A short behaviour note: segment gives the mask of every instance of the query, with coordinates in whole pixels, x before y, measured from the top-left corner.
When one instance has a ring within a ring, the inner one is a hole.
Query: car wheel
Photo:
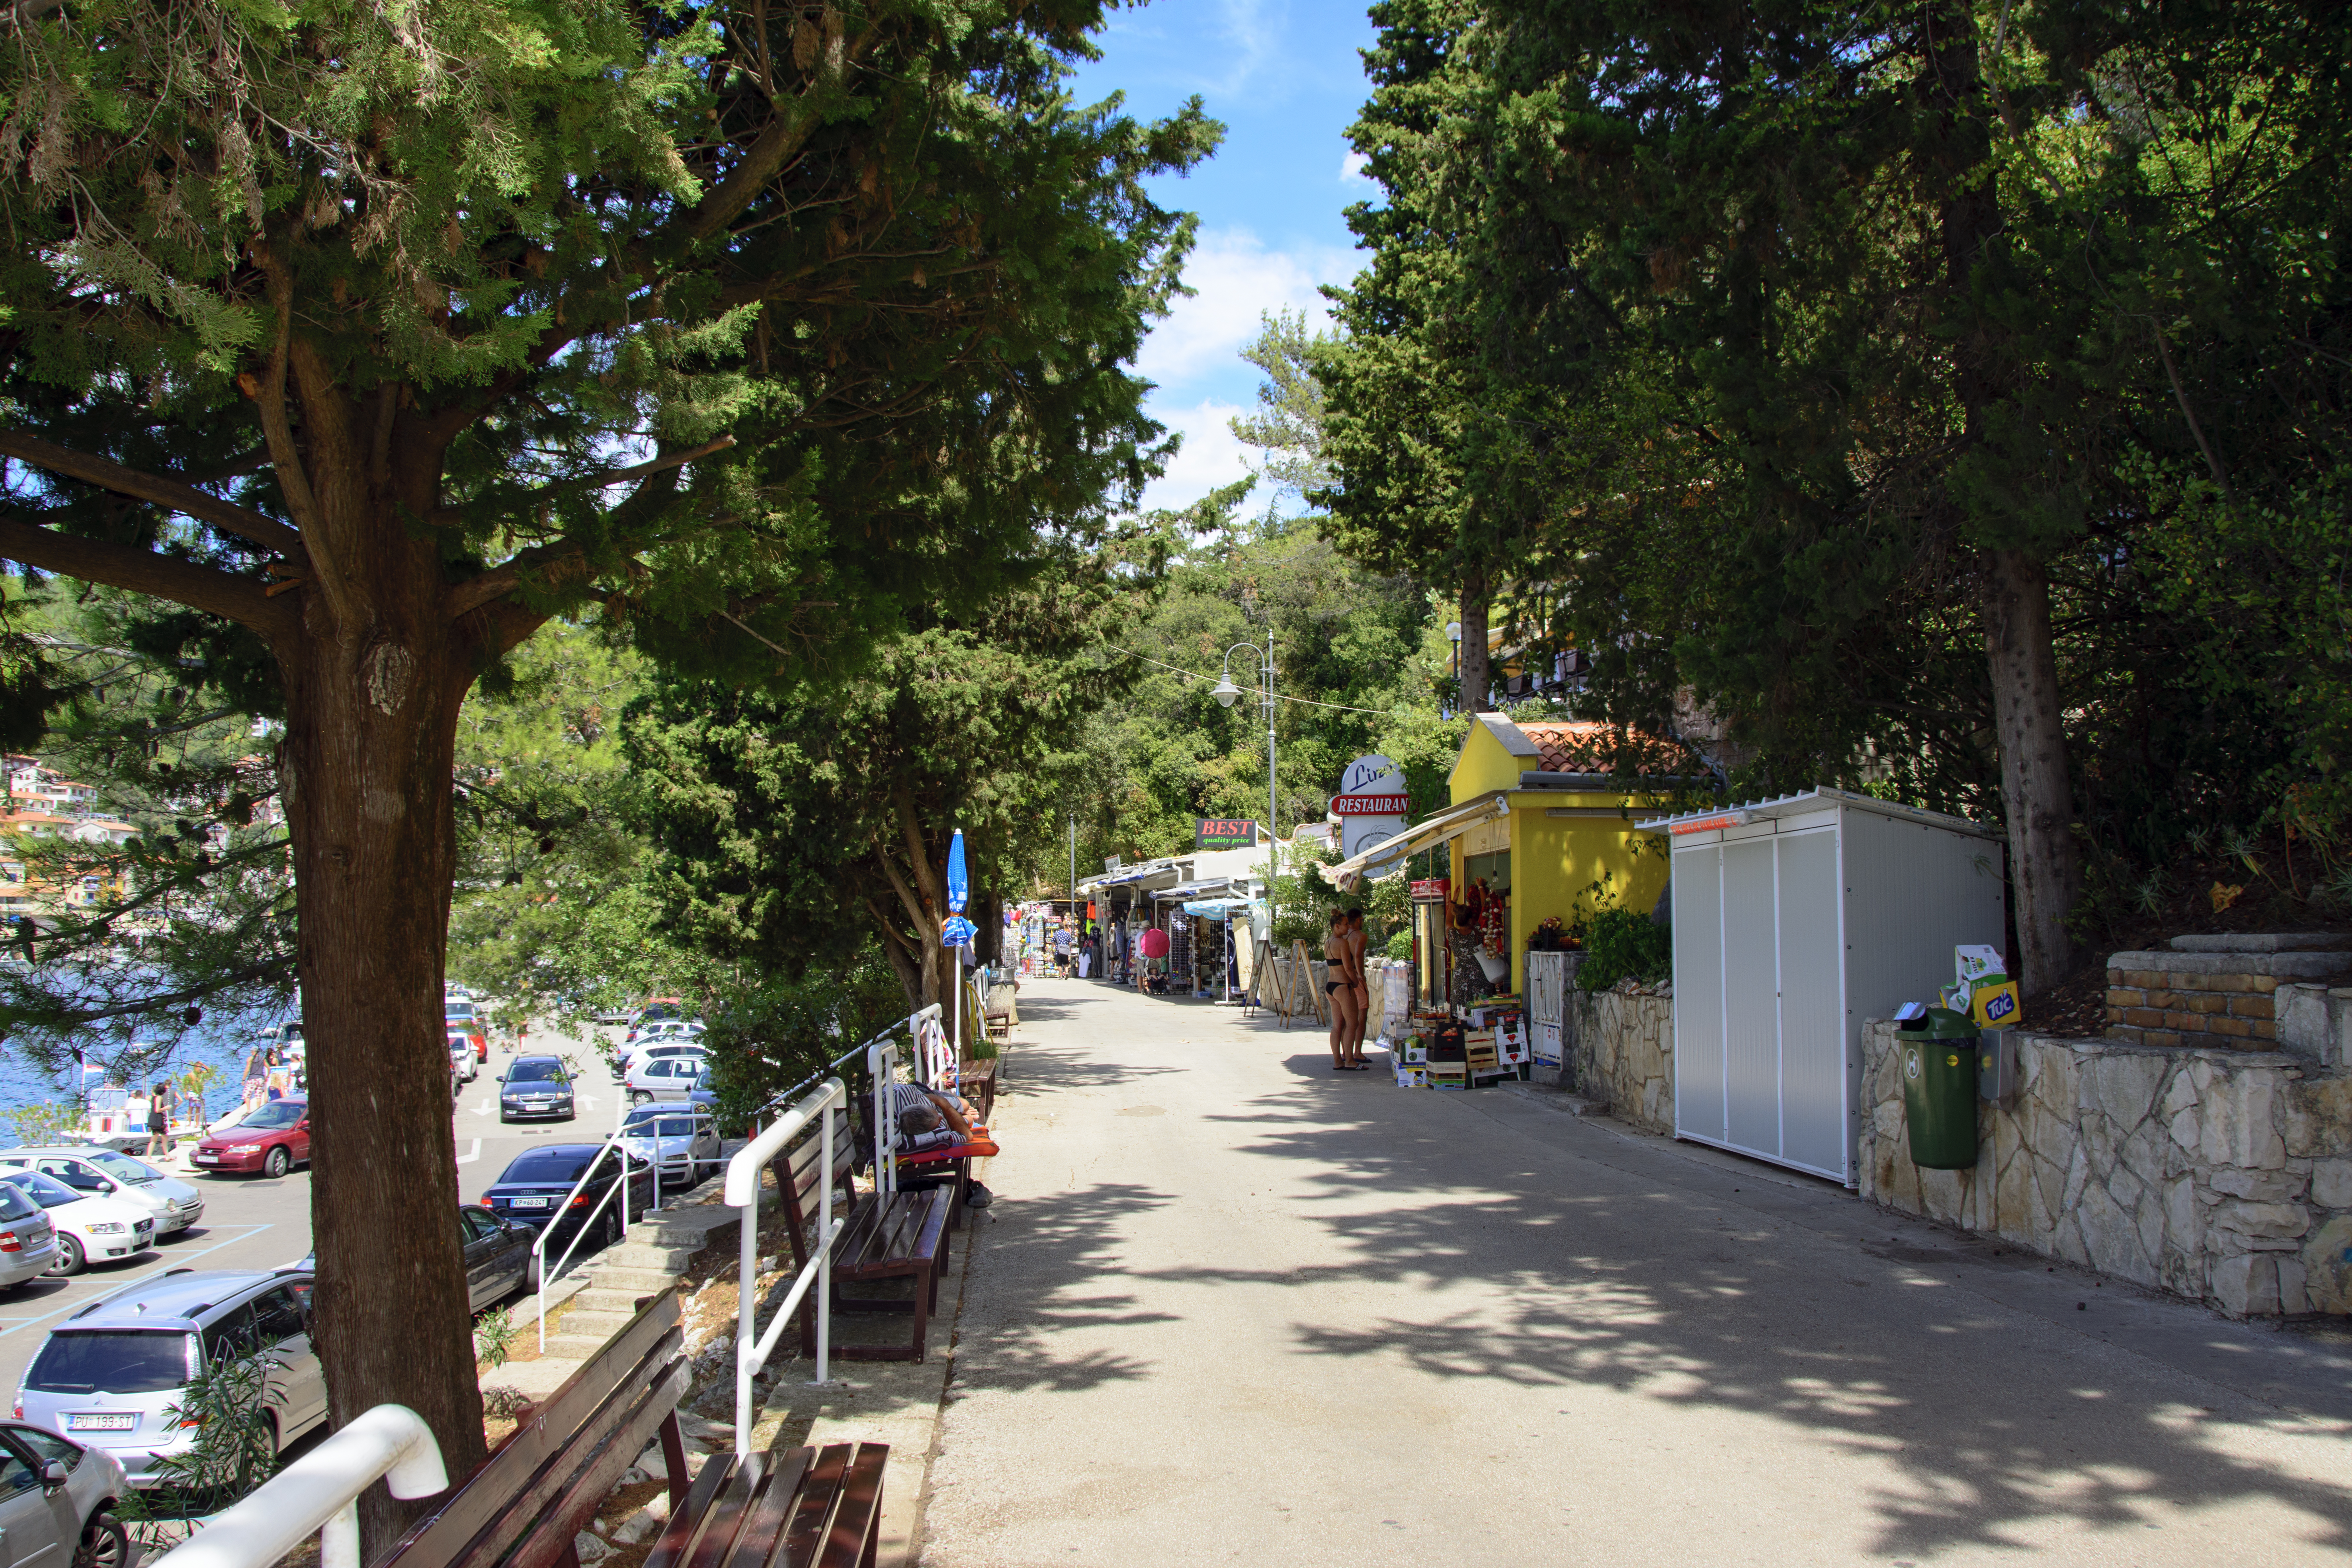
[[[57,1276],[69,1276],[81,1273],[87,1265],[83,1247],[78,1238],[60,1230],[56,1237],[57,1249],[54,1260],[45,1273]]]
[[[85,1525],[72,1560],[72,1568],[125,1568],[130,1562],[130,1543],[124,1526],[112,1515],[102,1510],[93,1514]]]
[[[265,1157],[264,1174],[272,1178],[282,1178],[289,1173],[292,1163],[289,1151],[283,1144],[273,1146]]]
[[[631,1091],[631,1103],[635,1106],[642,1106],[653,1103],[654,1098],[651,1092],[640,1089]]]

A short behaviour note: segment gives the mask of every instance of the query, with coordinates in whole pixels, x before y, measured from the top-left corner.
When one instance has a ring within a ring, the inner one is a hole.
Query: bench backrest
[[[686,1485],[674,1426],[676,1409],[691,1384],[675,1292],[666,1289],[604,1347],[550,1396],[525,1414],[521,1425],[369,1568],[546,1568],[561,1560],[625,1471],[657,1433],[672,1460],[672,1495],[681,1495]]]
[[[798,1139],[772,1163],[792,1242],[795,1271],[806,1264],[814,1225],[820,1215],[822,1189],[828,1176],[818,1168],[823,1164],[822,1127],[813,1121]],[[857,1157],[846,1105],[834,1107],[834,1163],[829,1181],[846,1192]],[[837,1202],[836,1215],[846,1207]]]

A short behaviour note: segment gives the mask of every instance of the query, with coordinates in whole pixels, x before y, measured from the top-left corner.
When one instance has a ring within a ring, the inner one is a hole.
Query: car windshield
[[[514,1063],[509,1070],[508,1082],[512,1083],[541,1082],[558,1084],[567,1082],[562,1065],[553,1061],[539,1061],[524,1060]]]
[[[190,1379],[194,1336],[181,1331],[81,1331],[53,1333],[26,1375],[25,1386],[37,1391],[80,1394],[98,1392],[124,1394],[162,1393],[178,1389]]]
[[[38,1171],[20,1170],[5,1173],[5,1180],[22,1189],[45,1208],[55,1208],[83,1200],[85,1195]]]
[[[135,1184],[145,1184],[163,1179],[163,1173],[131,1157],[107,1150],[86,1156],[89,1162],[118,1179]]]
[[[696,1130],[696,1118],[674,1113],[665,1114],[656,1110],[639,1110],[632,1112],[625,1130],[629,1134],[641,1137],[684,1138],[692,1136]]]
[[[306,1111],[306,1105],[302,1101],[280,1100],[267,1103],[244,1119],[232,1131],[253,1130],[266,1131],[289,1129],[300,1121]]]
[[[594,1152],[562,1150],[548,1150],[524,1154],[509,1165],[499,1180],[500,1184],[571,1184],[580,1180]]]

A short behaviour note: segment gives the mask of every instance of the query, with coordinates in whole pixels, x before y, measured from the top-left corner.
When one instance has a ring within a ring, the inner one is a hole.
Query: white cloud
[[[1241,405],[1210,397],[1190,407],[1175,408],[1155,403],[1148,409],[1153,417],[1183,436],[1181,447],[1164,476],[1146,487],[1140,510],[1174,510],[1192,503],[1216,488],[1246,477],[1249,470],[1244,459],[1251,450],[1231,433],[1229,421],[1246,412]]]
[[[1367,172],[1370,159],[1365,155],[1351,150],[1344,154],[1339,174],[1339,181],[1343,184],[1356,183],[1371,184]]]
[[[1196,296],[1177,300],[1169,316],[1154,325],[1138,359],[1139,371],[1162,385],[1178,386],[1203,376],[1223,376],[1234,370],[1237,353],[1256,334],[1262,314],[1284,309],[1306,311],[1311,327],[1323,327],[1328,319],[1317,285],[1346,281],[1358,270],[1359,259],[1350,251],[1322,246],[1286,251],[1271,250],[1249,230],[1235,228],[1206,233],[1187,261],[1183,279]]]

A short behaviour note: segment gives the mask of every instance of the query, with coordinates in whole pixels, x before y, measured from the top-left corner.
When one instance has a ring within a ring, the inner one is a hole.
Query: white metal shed
[[[1952,977],[1956,945],[2003,945],[2005,846],[1998,831],[1967,820],[1826,787],[1766,802],[1645,822],[1640,827],[1671,836],[1675,1116],[1676,1134],[1853,1184],[1862,1025],[1908,1000],[1928,1001]]]

